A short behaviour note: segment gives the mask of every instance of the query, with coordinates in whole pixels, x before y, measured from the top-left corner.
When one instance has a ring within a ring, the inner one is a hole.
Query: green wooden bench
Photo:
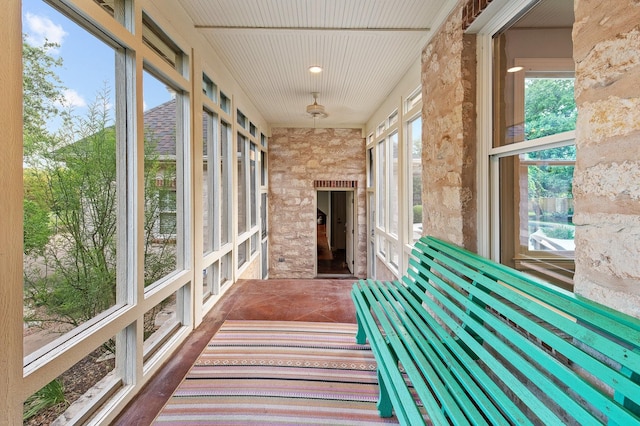
[[[368,340],[377,360],[380,391],[378,409],[382,417],[390,417],[394,411],[401,424],[471,424],[476,425],[527,424],[632,425],[640,423],[640,321],[547,284],[522,273],[435,238],[423,237],[414,248],[407,273],[400,281],[386,282],[362,280],[355,283],[352,292],[359,327],[356,339],[362,345]]]

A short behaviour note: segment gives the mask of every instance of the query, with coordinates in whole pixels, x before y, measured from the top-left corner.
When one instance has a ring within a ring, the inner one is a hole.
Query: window
[[[178,172],[177,166],[183,159],[182,147],[186,144],[180,143],[182,131],[177,124],[182,106],[182,96],[165,83],[145,71],[143,78],[143,92],[147,109],[144,114],[144,192],[145,202],[144,243],[145,287],[152,285],[176,270],[178,266],[178,247],[183,244],[182,233],[178,232],[182,221],[178,200],[182,198],[183,180]]]
[[[411,111],[413,109],[418,106],[419,106],[422,101],[422,93],[421,88],[419,88],[410,95],[405,102],[405,112]]]
[[[257,202],[257,148],[255,144],[251,142],[250,147],[249,163],[250,197],[250,205],[251,227],[257,226],[258,207]]]
[[[389,226],[389,233],[396,238],[398,237],[398,226],[399,204],[399,146],[398,133],[394,132],[389,136],[388,140],[390,152],[389,183],[389,202],[388,206]]]
[[[220,106],[224,112],[228,113],[226,114],[231,114],[231,101],[224,93],[220,92]]]
[[[493,203],[493,222],[499,231],[498,241],[500,262],[538,276],[561,287],[572,289],[574,266],[574,236],[572,182],[576,154],[574,138],[577,112],[574,96],[573,64],[571,45],[571,28],[561,29],[538,28],[528,22],[526,30],[519,27],[517,22],[493,37],[494,130],[493,147],[490,151],[491,173],[497,181],[498,190]],[[556,43],[547,43],[534,51],[524,47],[543,35],[548,39],[554,39]],[[567,59],[557,57],[564,53]]]
[[[387,176],[386,169],[386,148],[385,139],[384,139],[377,143],[377,191],[376,196],[378,203],[378,215],[377,226],[385,231],[386,227],[386,219],[385,215],[386,211],[386,196],[387,192],[386,187]]]
[[[409,154],[409,165],[410,176],[408,181],[409,189],[409,208],[410,220],[407,221],[409,228],[410,242],[416,242],[422,235],[422,157],[422,120],[420,116],[408,122],[407,129],[407,143]]]
[[[43,390],[63,391],[74,383],[72,391],[63,394],[67,403],[72,404],[81,398],[88,412],[101,403],[100,398],[92,397],[97,385],[106,392],[117,392],[122,383],[122,373],[113,360],[106,361],[90,375],[84,375],[84,365],[92,365],[98,357],[107,357],[116,352],[115,336],[102,327],[105,321],[118,315],[129,302],[126,289],[130,288],[129,276],[118,274],[118,262],[129,255],[126,242],[132,217],[127,216],[126,175],[125,93],[117,78],[123,72],[119,65],[128,53],[116,40],[94,35],[95,31],[69,7],[63,14],[42,1],[24,0],[22,4],[23,58],[23,213],[24,221],[23,282],[7,283],[23,286],[23,359],[25,383],[49,383]],[[34,403],[34,397],[27,398],[26,413],[34,421],[39,411]],[[52,30],[53,38],[48,38],[42,33],[43,25]],[[99,18],[112,23],[114,19],[100,10]],[[93,340],[88,344],[81,336],[91,331]],[[38,390],[24,387],[19,392],[33,394]],[[80,381],[83,389],[75,386]]]
[[[232,133],[230,124],[222,121],[221,128],[220,159],[220,193],[221,219],[221,244],[223,245],[231,242],[232,210],[233,203],[232,190],[232,166],[233,162],[231,142],[232,144]]]
[[[237,110],[237,122],[239,126],[245,129],[247,128],[248,119],[247,118],[240,110]]]
[[[247,210],[247,175],[246,171],[247,157],[247,139],[243,135],[239,134],[237,136],[237,202],[238,210],[237,219],[238,235],[248,231]]]
[[[163,59],[175,69],[182,73],[184,64],[183,61],[185,56],[180,49],[145,12],[143,14],[143,42],[155,52],[159,57]]]
[[[212,166],[216,164],[218,119],[216,115],[210,112],[205,109],[203,113],[203,162],[202,166],[203,172],[202,192],[203,198],[203,209],[202,213],[203,217],[203,252],[206,254],[219,247],[218,225],[219,209],[219,203],[215,202],[218,191],[218,176],[216,167]]]
[[[204,95],[215,103],[217,103],[217,85],[205,74],[203,74],[203,88],[202,88]]]

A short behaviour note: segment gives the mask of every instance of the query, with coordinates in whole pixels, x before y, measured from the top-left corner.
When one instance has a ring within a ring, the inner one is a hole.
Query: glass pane
[[[232,150],[231,145],[232,141],[231,132],[231,127],[228,123],[222,122],[220,149],[220,184],[221,226],[221,244],[226,244],[230,242],[231,231],[232,203],[232,192],[231,188],[232,172]]]
[[[502,212],[501,225],[504,263],[538,275],[544,275],[546,279],[567,288],[571,288],[574,267],[573,263],[575,246],[574,237],[572,184],[575,159],[575,145],[537,151],[501,159],[501,188]]]
[[[203,92],[208,98],[217,103],[217,86],[207,75],[203,73]]]
[[[216,262],[207,268],[203,270],[203,303],[207,300],[209,296],[217,294],[218,290],[218,274],[219,264],[220,263]]]
[[[389,136],[389,140],[391,152],[391,161],[389,177],[389,192],[388,190],[389,198],[389,232],[393,235],[398,236],[398,227],[399,201],[398,197],[399,185],[399,147],[398,134],[395,133]]]
[[[267,240],[264,240],[261,245],[262,247],[261,257],[262,263],[262,276],[261,274],[262,279],[267,279],[268,275],[268,244]]]
[[[378,162],[376,179],[377,185],[378,217],[378,228],[386,229],[385,223],[386,199],[386,161],[385,142],[384,140],[378,143],[377,158],[377,164]]]
[[[23,406],[24,426],[57,424],[56,419],[66,411],[68,415],[88,406],[101,403],[101,392],[119,387],[121,382],[115,371],[115,338],[104,343],[42,388],[27,398]]]
[[[66,340],[66,332],[103,314],[123,300],[116,287],[116,265],[122,241],[118,241],[118,228],[126,225],[126,220],[119,217],[125,207],[119,203],[121,196],[119,184],[125,174],[117,158],[117,146],[124,143],[116,129],[121,120],[116,115],[116,51],[100,40],[41,1],[25,0],[23,4],[23,110],[24,258],[24,355],[29,356],[55,340]]]
[[[237,219],[238,227],[238,234],[240,234],[247,231],[247,174],[246,170],[247,158],[247,150],[246,143],[247,139],[238,133],[237,148],[237,175],[238,179],[237,188],[238,215]]]
[[[409,123],[408,129],[409,131],[408,140],[411,151],[410,156],[411,166],[411,179],[410,184],[412,189],[410,197],[411,205],[410,204],[412,219],[410,222],[410,234],[413,242],[417,241],[422,236],[422,160],[421,156],[422,150],[422,122],[421,118],[417,118]]]
[[[231,101],[224,93],[220,92],[220,105],[223,111],[224,111],[228,114],[231,114]]]
[[[396,268],[398,268],[399,260],[399,255],[398,244],[399,243],[390,241],[389,246],[390,244],[389,251],[390,249],[389,257],[391,265],[395,267]]]
[[[268,230],[267,211],[268,206],[267,201],[268,201],[268,197],[267,193],[262,193],[261,196],[261,223],[262,233],[261,235],[262,239],[266,238],[268,234]]]
[[[143,13],[143,26],[142,31],[144,43],[175,69],[181,71],[182,63],[182,53],[178,47],[149,16]]]
[[[207,253],[217,248],[218,231],[217,224],[219,212],[217,203],[215,201],[217,183],[216,168],[209,166],[215,164],[215,155],[217,147],[217,115],[211,113],[205,110],[203,113],[203,180],[202,184],[203,206],[203,252]]]
[[[220,281],[221,285],[225,285],[232,282],[233,276],[233,267],[232,252],[228,252],[222,257],[220,261]]]
[[[239,110],[237,110],[237,122],[241,127],[246,129],[248,121],[246,116]]]
[[[374,166],[374,155],[373,148],[369,148],[367,151],[367,188],[371,188],[373,186]]]
[[[247,241],[244,241],[238,245],[238,268],[239,268],[245,264],[247,260]]]
[[[257,250],[258,246],[258,233],[256,233],[251,236],[250,247],[250,251],[251,255],[255,254]]]
[[[574,66],[571,27],[563,28],[549,28],[543,20],[529,19],[526,30],[515,23],[509,28],[493,37],[493,101],[494,137],[493,146],[498,147],[551,135],[575,129],[575,122],[577,113],[574,97]],[[534,8],[544,8],[543,3],[554,3],[551,0],[535,4]],[[537,13],[523,14],[524,20]]]
[[[146,110],[144,114],[144,131],[145,135],[144,146],[144,193],[145,197],[144,246],[144,264],[145,286],[149,286],[177,269],[176,247],[182,242],[177,240],[181,236],[177,231],[179,220],[177,206],[178,192],[182,186],[176,171],[177,162],[181,157],[181,144],[177,144],[177,127],[176,92],[145,71],[143,85]]]
[[[574,95],[574,78],[550,78],[529,77],[525,79],[525,124],[524,128],[525,140],[530,140],[567,131],[574,130],[576,126],[577,112]]]
[[[172,335],[177,331],[182,324],[177,314],[177,306],[182,303],[185,296],[186,288],[183,287],[176,292],[159,303],[144,314],[143,337],[144,342],[143,349],[143,358],[146,363],[163,345],[168,339]]]
[[[255,144],[251,143],[250,146],[250,156],[249,161],[250,169],[250,173],[249,177],[250,181],[250,205],[251,223],[251,227],[257,226],[257,172],[256,168],[257,154],[257,149]]]
[[[267,172],[267,157],[266,152],[262,151],[260,153],[261,161],[260,159],[261,179],[261,185],[263,186],[267,186],[268,177]]]

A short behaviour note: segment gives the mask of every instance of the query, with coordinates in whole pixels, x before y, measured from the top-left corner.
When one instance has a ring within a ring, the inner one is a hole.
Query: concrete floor
[[[141,391],[115,421],[113,425],[128,426],[145,426],[150,424],[174,391],[211,338],[225,320],[274,320],[355,323],[355,309],[350,297],[351,286],[356,279],[322,279],[308,280],[281,279],[277,280],[245,280],[235,283],[207,315],[200,326],[194,330],[177,352]]]

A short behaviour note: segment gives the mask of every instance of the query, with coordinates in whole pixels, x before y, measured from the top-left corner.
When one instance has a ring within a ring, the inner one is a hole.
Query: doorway
[[[354,202],[354,192],[347,190],[342,191],[324,190],[317,190],[317,260],[316,264],[317,275],[323,277],[353,277],[354,263],[354,239],[355,233]]]

